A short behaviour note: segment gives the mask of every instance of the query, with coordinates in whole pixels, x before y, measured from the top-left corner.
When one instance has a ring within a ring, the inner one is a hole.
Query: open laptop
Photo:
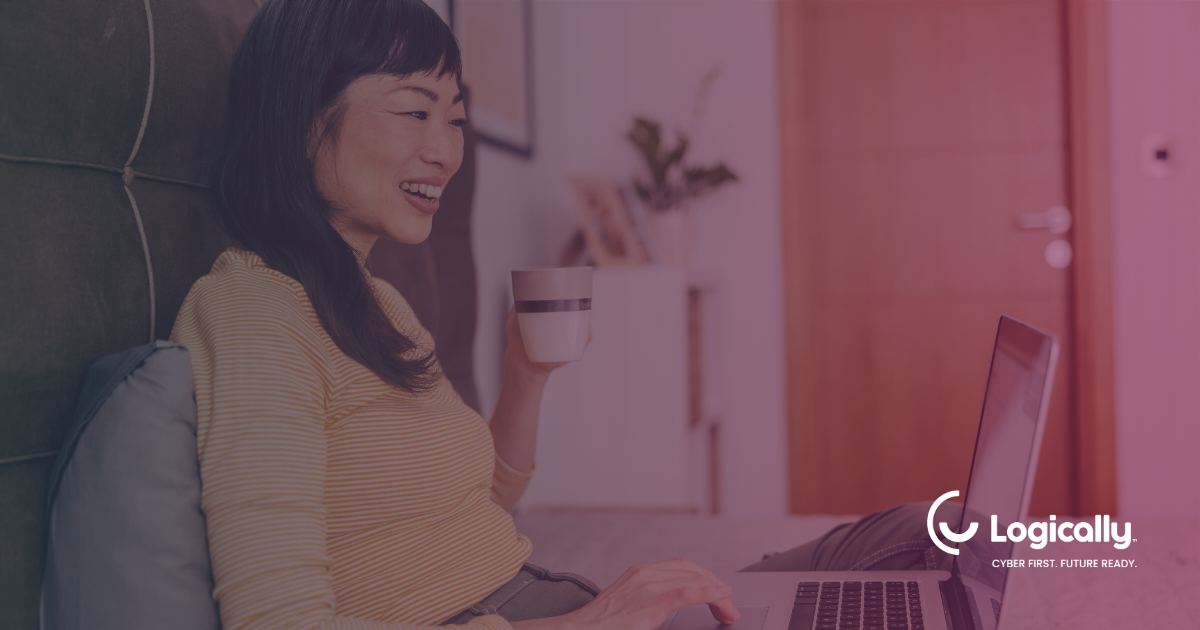
[[[765,572],[718,574],[731,587],[742,618],[732,625],[719,625],[705,606],[684,609],[672,615],[658,630],[996,630],[1003,622],[1003,597],[1009,573],[1000,561],[1012,559],[1013,542],[991,543],[991,516],[996,514],[1001,532],[1009,523],[1026,519],[1059,350],[1055,337],[1004,315],[1000,321],[994,349],[961,522],[953,533],[959,538],[975,523],[979,523],[973,536],[958,545],[950,571]],[[930,519],[928,527],[942,529]]]

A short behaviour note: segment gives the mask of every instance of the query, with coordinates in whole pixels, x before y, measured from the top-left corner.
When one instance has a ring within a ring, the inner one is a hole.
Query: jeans
[[[740,571],[835,571],[858,570],[948,570],[952,557],[938,549],[928,537],[926,519],[931,502],[904,504],[866,516],[856,522],[839,525],[819,538],[784,552],[765,555],[760,561],[745,567]],[[574,611],[591,601],[600,592],[596,586],[582,577],[567,573],[553,573],[526,563],[515,577],[479,603],[451,618],[443,624],[463,624],[478,616],[496,613],[510,621],[557,616]],[[939,508],[934,521],[957,527],[961,516],[961,504],[945,502]]]

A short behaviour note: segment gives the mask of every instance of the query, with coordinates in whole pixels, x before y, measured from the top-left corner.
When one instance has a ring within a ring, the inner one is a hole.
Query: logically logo
[[[1020,522],[1010,523],[1003,534],[999,532],[998,516],[991,514],[991,532],[990,539],[992,543],[1020,542],[1028,538],[1032,549],[1043,549],[1048,542],[1090,542],[1105,543],[1112,542],[1114,547],[1122,550],[1128,548],[1131,542],[1136,542],[1131,533],[1131,522],[1124,523],[1124,534],[1120,532],[1118,525],[1109,515],[1096,515],[1093,523],[1085,520],[1077,523],[1067,522],[1057,522],[1055,515],[1050,515],[1048,522],[1033,522],[1026,525]],[[948,499],[959,496],[957,490],[945,493],[932,503],[927,515],[927,528],[931,539],[943,552],[958,556],[959,550],[943,543],[934,527],[935,514],[939,506]],[[943,537],[954,543],[961,543],[971,539],[978,531],[978,522],[972,522],[963,534],[952,532],[946,522],[939,522],[939,528]]]
[[[949,554],[959,555],[958,549],[950,547],[943,543],[937,535],[934,526],[934,516],[939,506],[945,501],[950,498],[959,496],[959,492],[955,490],[941,495],[931,506],[927,516],[927,529],[932,540],[941,550]],[[939,527],[944,537],[955,543],[962,543],[973,537],[978,528],[978,523],[972,522],[965,533],[959,534],[952,532],[945,522],[940,522]]]

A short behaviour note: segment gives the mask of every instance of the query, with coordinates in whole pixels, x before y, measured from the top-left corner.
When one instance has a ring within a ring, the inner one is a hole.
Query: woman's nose
[[[463,141],[462,134],[457,129],[448,125],[432,125],[425,135],[424,141],[421,152],[421,158],[427,163],[440,165],[451,174],[456,171],[462,159],[463,147]]]

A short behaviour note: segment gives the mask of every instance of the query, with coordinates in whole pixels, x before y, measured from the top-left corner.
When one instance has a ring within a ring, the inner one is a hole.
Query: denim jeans
[[[949,568],[951,557],[936,547],[930,539],[927,530],[927,515],[931,502],[904,504],[868,515],[855,522],[839,525],[819,538],[785,552],[765,555],[762,560],[742,569],[742,571],[769,571],[932,570]],[[939,507],[935,520],[957,528],[961,517],[961,504],[944,502]]]
[[[951,557],[934,546],[928,535],[926,520],[931,502],[904,504],[866,516],[856,522],[839,525],[819,538],[784,552],[764,555],[762,560],[746,567],[742,571],[930,570],[949,568]],[[458,614],[443,624],[463,624],[478,616],[496,613],[510,621],[557,616],[571,612],[590,602],[599,592],[599,588],[584,578],[570,573],[554,573],[526,563],[515,577],[479,603]],[[961,504],[946,502],[940,506],[934,520],[957,527],[961,516]]]

